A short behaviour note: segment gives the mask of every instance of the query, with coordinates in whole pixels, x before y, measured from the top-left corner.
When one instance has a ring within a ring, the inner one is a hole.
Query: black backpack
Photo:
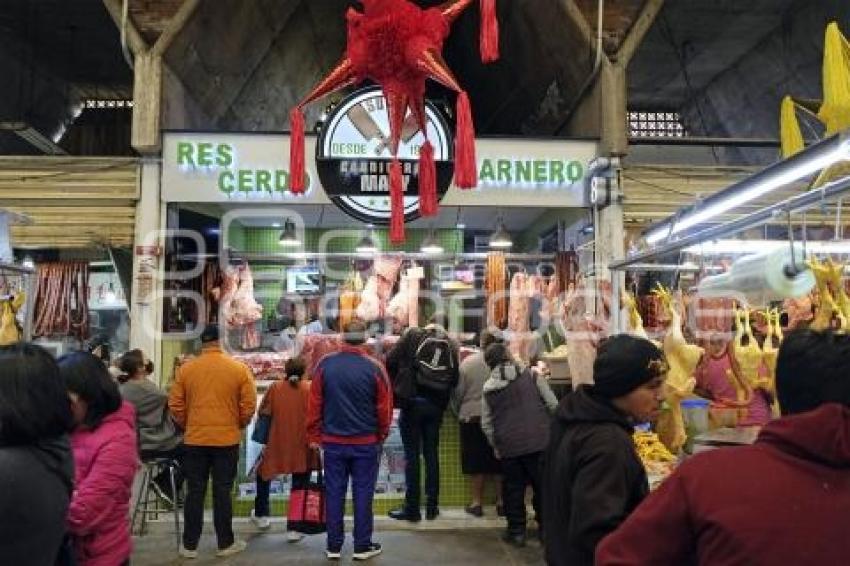
[[[457,363],[453,345],[445,333],[435,329],[428,329],[415,352],[413,366],[415,372],[417,385],[429,389],[440,392],[447,392],[455,387],[457,375]]]

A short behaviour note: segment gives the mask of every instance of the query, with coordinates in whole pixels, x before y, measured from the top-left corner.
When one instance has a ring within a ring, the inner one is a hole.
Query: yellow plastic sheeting
[[[805,148],[797,113],[800,109],[825,125],[827,137],[850,127],[850,43],[840,30],[836,22],[832,22],[826,28],[823,67],[823,101],[818,104],[795,99],[788,95],[782,101],[780,117],[780,134],[783,157],[788,158]],[[823,171],[812,186],[817,187],[837,178],[850,175],[850,162],[841,162],[833,165]]]

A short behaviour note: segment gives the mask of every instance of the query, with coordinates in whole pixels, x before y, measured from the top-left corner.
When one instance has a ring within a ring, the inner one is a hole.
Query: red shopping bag
[[[325,497],[325,491],[322,470],[310,474],[310,478],[306,486],[291,490],[287,518],[288,523],[287,528],[304,534],[320,534],[326,532]]]

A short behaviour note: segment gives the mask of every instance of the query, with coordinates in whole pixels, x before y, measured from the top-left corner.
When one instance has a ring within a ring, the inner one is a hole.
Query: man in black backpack
[[[425,328],[411,328],[407,330],[387,357],[387,368],[391,377],[397,406],[401,408],[399,426],[405,450],[406,467],[405,471],[406,489],[404,507],[389,512],[389,516],[395,519],[416,522],[421,521],[420,452],[424,458],[426,467],[426,518],[433,521],[439,514],[439,431],[450,396],[457,383],[459,372],[458,348],[445,331],[444,315],[438,313],[433,315]]]

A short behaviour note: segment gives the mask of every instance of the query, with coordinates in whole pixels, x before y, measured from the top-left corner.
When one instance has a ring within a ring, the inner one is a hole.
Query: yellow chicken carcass
[[[850,298],[847,294],[843,282],[843,278],[844,266],[829,259],[824,264],[827,284],[834,300],[832,306],[836,316],[839,321],[839,328],[842,330],[848,330],[848,320],[850,320]]]
[[[783,335],[780,321],[781,315],[779,309],[771,309],[766,314],[768,324],[762,350],[764,364],[768,371],[767,383],[764,389],[773,395],[775,391],[775,379],[779,348],[783,339]]]
[[[666,400],[669,410],[662,413],[657,422],[658,434],[664,444],[674,453],[678,453],[687,440],[682,411],[681,402],[693,392],[695,385],[694,373],[704,352],[702,348],[687,343],[682,332],[682,316],[675,306],[671,292],[659,285],[653,293],[660,298],[663,307],[670,319],[670,325],[664,339],[662,347],[670,369],[666,380]]]
[[[765,385],[760,373],[765,355],[754,336],[750,322],[750,314],[748,309],[736,312],[736,326],[741,324],[742,332],[737,332],[732,351],[739,368],[744,384],[753,389],[761,388]],[[747,345],[742,344],[745,335],[747,339]]]
[[[768,372],[765,383],[763,387],[773,398],[772,411],[774,417],[779,417],[779,409],[778,402],[776,398],[776,371],[779,349],[784,338],[781,323],[781,312],[777,309],[767,311],[767,318],[768,322],[766,335],[762,350],[764,355],[764,363]]]
[[[21,341],[21,333],[16,318],[17,312],[23,305],[26,299],[25,294],[21,292],[7,299],[0,301],[0,346],[10,345]]]
[[[816,313],[813,321],[810,326],[811,329],[821,331],[830,328],[832,320],[836,313],[840,312],[839,307],[830,289],[830,283],[833,277],[832,271],[827,264],[820,262],[817,258],[813,258],[806,263],[813,272],[815,278],[818,297],[815,308]],[[843,323],[846,327],[847,321],[847,317],[842,312]]]
[[[635,298],[631,293],[624,292],[622,302],[628,313],[628,333],[637,337],[648,339],[648,336],[644,327],[642,318],[638,310]]]

